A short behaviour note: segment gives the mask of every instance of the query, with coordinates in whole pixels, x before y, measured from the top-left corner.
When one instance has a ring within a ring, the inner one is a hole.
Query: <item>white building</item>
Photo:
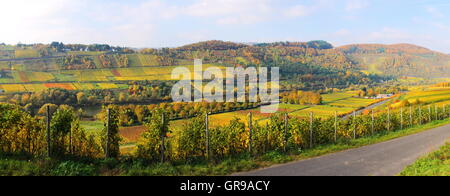
[[[383,99],[390,98],[395,95],[391,94],[380,94],[378,95],[377,95],[376,99]]]

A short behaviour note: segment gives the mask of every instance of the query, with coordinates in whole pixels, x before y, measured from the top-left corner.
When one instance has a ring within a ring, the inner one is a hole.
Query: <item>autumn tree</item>
[[[161,157],[162,139],[163,137],[167,137],[167,134],[170,133],[169,128],[169,121],[166,116],[163,117],[164,113],[161,109],[157,111],[153,112],[152,116],[149,120],[145,125],[146,129],[142,136],[138,146],[138,157],[144,158],[152,160],[156,160]]]
[[[51,145],[52,155],[57,156],[61,156],[65,155],[69,151],[70,153],[71,146],[72,136],[71,138],[72,121],[76,118],[73,109],[67,109],[61,108],[56,111],[52,117],[51,122],[51,141],[52,141]],[[69,138],[66,137],[69,136]]]
[[[119,134],[119,109],[115,106],[111,106],[113,105],[105,107],[104,107],[102,111],[103,115],[104,128],[103,128],[101,136],[102,148],[105,153],[107,148],[108,149],[108,153],[111,158],[118,158],[120,154],[120,146],[119,144],[122,139],[120,135]],[[109,108],[110,113],[109,118],[109,122],[107,112]]]

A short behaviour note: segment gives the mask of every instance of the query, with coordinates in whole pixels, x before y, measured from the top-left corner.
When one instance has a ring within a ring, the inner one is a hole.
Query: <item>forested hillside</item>
[[[380,44],[357,44],[355,45],[348,45],[337,48],[336,50],[343,52],[363,70],[365,70],[370,73],[389,74],[397,76],[408,76],[431,77],[449,77],[450,73],[450,55],[445,54],[433,51],[422,47],[409,44],[382,45]]]
[[[387,45],[373,44],[361,44],[344,46],[335,48],[326,41],[294,42],[285,42],[246,44],[219,41],[205,41],[175,48],[145,49],[135,49],[96,44],[92,45],[66,44],[55,42],[47,45],[43,44],[23,45],[0,45],[0,70],[4,72],[9,70],[16,71],[45,71],[118,68],[136,67],[190,65],[196,57],[202,59],[206,63],[218,64],[226,66],[288,66],[289,70],[283,72],[295,72],[303,75],[315,73],[298,72],[308,67],[311,71],[311,67],[317,67],[338,71],[363,72],[367,74],[375,74],[393,76],[445,77],[450,75],[450,55],[432,51],[422,47],[408,44]]]

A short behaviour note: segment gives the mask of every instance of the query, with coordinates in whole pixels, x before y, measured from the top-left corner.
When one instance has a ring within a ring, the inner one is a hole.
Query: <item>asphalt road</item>
[[[391,176],[399,174],[405,167],[413,163],[422,156],[436,150],[450,140],[450,124],[442,127],[437,128],[416,134],[399,138],[385,142],[323,156],[306,160],[289,163],[249,172],[234,174],[237,176]]]

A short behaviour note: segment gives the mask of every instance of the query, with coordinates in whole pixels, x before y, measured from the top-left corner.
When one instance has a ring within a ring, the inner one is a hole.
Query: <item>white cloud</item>
[[[369,6],[369,2],[366,0],[347,0],[346,6],[346,10],[349,11],[351,11],[363,9],[368,7]]]
[[[416,37],[407,32],[403,30],[389,27],[384,27],[379,31],[373,32],[368,35],[368,40],[371,40],[377,42],[407,42]]]
[[[431,6],[427,6],[429,7],[426,7],[426,11],[434,17],[439,18],[443,18],[444,16],[445,15],[436,8]]]
[[[308,7],[303,5],[299,5],[292,7],[288,9],[285,13],[286,16],[291,17],[303,17],[311,14],[314,10],[312,7]]]
[[[346,29],[341,29],[333,33],[334,36],[342,37],[344,36],[348,36],[352,33],[348,30]]]
[[[323,10],[326,10],[327,8],[334,7],[335,1],[333,0],[317,0],[312,4],[308,5],[304,4],[298,4],[287,9],[283,11],[284,16],[289,17],[295,18],[296,17],[303,17],[311,15]]]
[[[106,43],[114,45],[140,47],[156,45],[161,41],[156,37],[157,21],[173,19],[177,16],[179,8],[171,6],[160,0],[149,0],[134,4],[124,4],[117,2],[96,3],[88,0],[41,0],[37,1],[29,0],[9,0],[7,1],[0,1],[0,24],[3,28],[0,32],[0,42],[4,42],[14,44],[19,42],[26,43],[48,43],[52,41],[62,41],[68,43]]]
[[[234,14],[243,14],[243,12],[253,12],[266,13],[271,11],[270,6],[271,0],[198,0],[193,4],[186,8],[186,13],[190,15],[197,16],[220,16]]]
[[[194,4],[188,6],[184,9],[184,13],[190,16],[201,17],[213,17],[217,24],[252,24],[268,20],[273,13],[271,6],[272,0],[197,0]]]
[[[60,33],[67,31],[66,28],[70,23],[68,19],[62,16],[66,14],[70,14],[70,8],[78,9],[79,3],[77,2],[66,0],[44,0],[38,1],[16,0],[0,1],[0,24],[3,28],[0,32],[0,39],[13,43],[24,42],[35,42],[45,40],[45,37],[56,36]]]

